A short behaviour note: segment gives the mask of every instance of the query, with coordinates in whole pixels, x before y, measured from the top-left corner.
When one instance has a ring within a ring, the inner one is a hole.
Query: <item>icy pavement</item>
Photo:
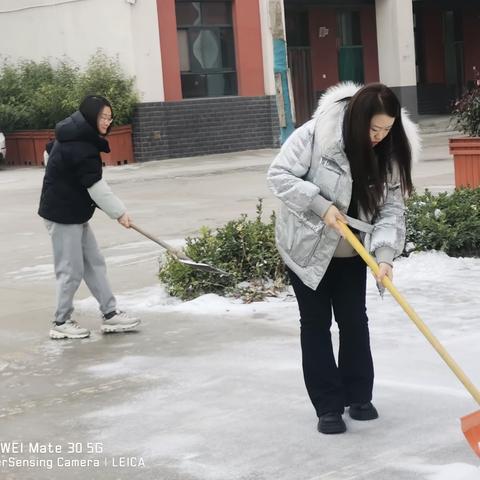
[[[315,416],[306,394],[300,366],[298,315],[295,302],[288,297],[247,305],[210,295],[185,303],[170,298],[156,281],[160,248],[136,233],[122,228],[98,211],[91,223],[108,264],[110,279],[123,307],[143,317],[141,332],[115,336],[101,336],[97,308],[83,285],[77,295],[78,320],[93,331],[90,340],[55,342],[47,338],[55,297],[50,239],[36,213],[43,173],[42,169],[14,169],[1,171],[0,250],[0,327],[0,480],[8,480],[386,480],[480,480],[479,463],[460,432],[459,417],[479,408],[389,295],[382,302],[371,282],[368,300],[376,374],[375,400],[381,418],[363,425],[347,419],[348,433],[330,438],[317,433]],[[265,173],[275,151],[260,151],[154,162],[127,167],[105,168],[105,176],[127,205],[138,225],[168,241],[196,234],[201,224],[214,228],[243,213],[253,216],[258,197],[265,198],[265,213],[278,205],[266,187]],[[400,261],[395,268],[396,284],[478,387],[480,385],[479,260],[452,259],[438,254],[427,254]],[[450,189],[453,181],[453,162],[442,155],[448,151],[447,138],[435,138],[426,144],[430,156],[415,166],[414,177],[416,188]]]
[[[306,394],[301,374],[297,305],[290,295],[260,303],[244,304],[210,294],[185,303],[169,297],[159,284],[119,294],[120,306],[141,315],[145,322],[140,332],[117,336],[102,336],[96,332],[87,340],[55,342],[34,336],[24,351],[0,356],[0,423],[3,441],[53,443],[63,447],[63,453],[49,454],[13,455],[18,459],[52,460],[51,470],[46,464],[2,469],[4,479],[69,479],[254,480],[418,480],[479,480],[479,463],[460,432],[459,417],[478,409],[474,401],[389,295],[382,302],[371,280],[368,291],[368,309],[376,371],[374,399],[381,415],[377,421],[358,423],[346,416],[348,433],[336,437],[317,434],[315,416]],[[440,253],[425,253],[396,262],[395,284],[476,384],[480,384],[480,299],[479,295],[480,259],[452,259]],[[92,321],[97,312],[92,298],[75,303],[82,323]],[[91,463],[82,467],[65,466],[65,458]],[[77,444],[84,451],[66,454],[69,443]]]

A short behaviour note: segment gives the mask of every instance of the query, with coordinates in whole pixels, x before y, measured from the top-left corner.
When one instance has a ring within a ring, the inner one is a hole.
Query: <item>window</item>
[[[207,97],[233,95],[237,95],[237,82],[235,66],[235,54],[232,21],[232,9],[230,1],[192,1],[176,0],[177,33],[180,61],[182,92],[184,98]]]

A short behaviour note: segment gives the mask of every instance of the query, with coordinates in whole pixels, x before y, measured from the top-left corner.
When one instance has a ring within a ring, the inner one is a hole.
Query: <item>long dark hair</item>
[[[394,161],[398,167],[401,187],[403,194],[410,194],[412,189],[411,170],[412,157],[410,145],[402,123],[400,103],[393,91],[383,84],[371,84],[363,87],[350,99],[346,111],[343,124],[343,136],[346,156],[349,160],[353,181],[352,201],[356,201],[364,212],[376,215],[381,204],[384,199],[385,186],[388,174],[392,172]],[[395,119],[392,128],[386,137],[374,148],[371,143],[370,136],[370,125],[372,117],[378,114],[385,114]]]

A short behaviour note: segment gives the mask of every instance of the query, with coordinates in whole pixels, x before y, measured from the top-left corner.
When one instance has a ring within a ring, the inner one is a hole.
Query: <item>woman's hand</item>
[[[126,228],[130,228],[130,224],[132,223],[132,219],[131,218],[127,212],[125,212],[122,216],[117,219],[117,220],[120,224]]]
[[[379,266],[379,272],[377,276],[375,278],[378,283],[382,284],[382,279],[386,276],[391,280],[393,280],[393,269],[391,265],[387,263],[380,263]]]
[[[347,220],[344,215],[340,212],[336,206],[331,205],[326,212],[323,218],[325,225],[338,231],[339,234],[343,236],[340,228],[337,223],[337,220],[339,220],[343,223],[347,224]]]

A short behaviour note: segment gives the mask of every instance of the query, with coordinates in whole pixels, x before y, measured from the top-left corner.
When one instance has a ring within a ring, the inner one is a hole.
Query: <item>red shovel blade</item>
[[[472,413],[461,418],[461,422],[462,430],[467,440],[474,451],[480,458],[480,410]]]

